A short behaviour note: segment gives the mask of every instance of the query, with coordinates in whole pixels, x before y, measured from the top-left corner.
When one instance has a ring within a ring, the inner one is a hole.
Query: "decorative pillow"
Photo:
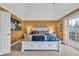
[[[47,41],[56,41],[57,40],[56,36],[52,35],[46,35]]]
[[[33,35],[32,37],[32,41],[45,41],[45,36],[43,35]]]

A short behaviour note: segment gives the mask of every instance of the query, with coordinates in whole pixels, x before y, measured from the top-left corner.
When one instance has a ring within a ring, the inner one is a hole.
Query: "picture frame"
[[[22,23],[19,21],[13,18],[11,18],[11,31],[21,31],[22,27]]]

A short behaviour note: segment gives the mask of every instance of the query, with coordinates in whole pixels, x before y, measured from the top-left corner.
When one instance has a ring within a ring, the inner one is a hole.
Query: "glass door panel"
[[[68,29],[69,37],[68,42],[69,40],[68,44],[76,48],[79,48],[79,17],[75,17],[77,18],[70,19],[68,23],[69,23]]]

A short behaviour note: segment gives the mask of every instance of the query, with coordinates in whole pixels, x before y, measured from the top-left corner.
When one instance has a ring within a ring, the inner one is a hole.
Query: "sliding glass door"
[[[68,44],[73,47],[76,48],[78,48],[79,50],[79,15],[78,14],[76,15],[71,18],[69,18],[68,23],[68,30],[67,28],[68,32]]]

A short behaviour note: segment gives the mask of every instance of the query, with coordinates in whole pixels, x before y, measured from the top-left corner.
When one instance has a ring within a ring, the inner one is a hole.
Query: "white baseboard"
[[[17,41],[10,45],[13,46],[18,43],[22,41],[22,39],[21,39]]]

